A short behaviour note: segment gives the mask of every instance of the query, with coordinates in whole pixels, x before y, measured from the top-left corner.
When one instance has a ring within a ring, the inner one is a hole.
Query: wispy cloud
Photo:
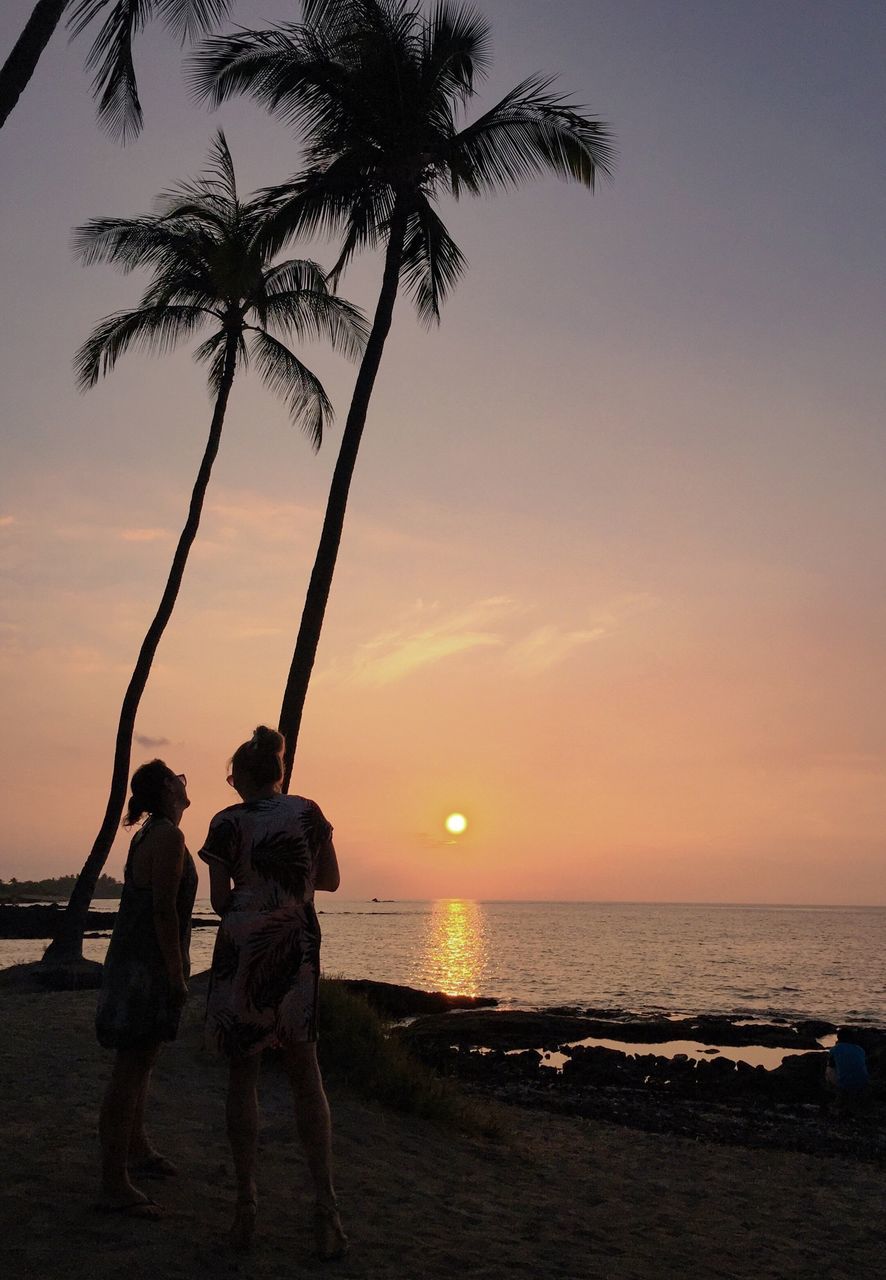
[[[478,602],[452,615],[444,616],[439,603],[427,604],[419,601],[403,625],[380,634],[360,646],[349,674],[351,678],[361,683],[383,685],[401,679],[419,669],[473,649],[499,646],[504,643],[499,624],[515,607],[515,602],[506,597],[494,597]]]
[[[522,633],[520,625],[534,609],[506,596],[487,597],[452,613],[446,613],[439,602],[419,602],[406,613],[398,626],[385,631],[362,643],[343,673],[341,666],[326,672],[330,677],[341,676],[361,684],[386,685],[453,656],[478,649],[499,649],[502,663],[512,674],[532,676],[558,665],[578,651],[615,632],[632,617],[656,606],[660,602],[651,596],[634,595],[617,598],[589,611],[579,625],[556,621],[546,622]]]
[[[548,622],[510,644],[504,656],[504,663],[512,672],[533,675],[558,665],[579,650],[612,634],[622,628],[630,619],[660,605],[658,598],[647,594],[633,594],[617,598],[589,611],[588,625],[575,627]]]
[[[135,734],[134,739],[137,744],[148,750],[155,750],[166,746],[171,745],[171,740],[165,737],[153,737],[142,734]]]
[[[547,624],[536,629],[510,646],[505,655],[505,663],[513,671],[532,673],[540,672],[559,664],[577,650],[607,635],[607,629],[601,625],[589,629],[565,630],[553,624]]]

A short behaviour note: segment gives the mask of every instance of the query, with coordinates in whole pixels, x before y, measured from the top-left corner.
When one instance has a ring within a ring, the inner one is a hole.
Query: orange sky
[[[836,35],[824,9],[775,15],[772,6],[578,5],[564,1],[550,23],[529,3],[483,5],[496,27],[496,90],[538,67],[563,71],[564,86],[615,122],[624,154],[616,184],[595,197],[553,183],[445,214],[472,265],[437,333],[423,333],[404,302],[397,313],[368,425],[304,727],[296,782],[334,821],[347,896],[884,903],[886,629],[882,324],[883,119],[876,11],[861,4]],[[285,131],[242,103],[213,119],[186,104],[173,54],[149,38],[143,58],[148,133],[124,152],[96,133],[76,51],[54,45],[42,78],[0,136],[3,279],[19,305],[0,358],[8,448],[0,498],[3,831],[0,876],[57,874],[79,867],[102,814],[119,699],[164,578],[210,418],[201,378],[184,353],[162,363],[132,358],[87,398],[74,392],[70,356],[96,318],[133,299],[133,282],[70,262],[68,228],[94,213],[137,213],[170,181],[200,169],[212,128],[222,123],[248,186],[284,177],[297,160]],[[183,824],[195,851],[212,813],[232,798],[223,780],[228,755],[260,720],[275,723],[338,435],[314,458],[269,396],[247,376],[236,385],[204,522],[139,718],[135,762],[158,753],[189,776],[194,803]],[[343,417],[354,372],[325,353],[308,352]],[[379,264],[363,260],[342,292],[370,306]],[[822,183],[819,150],[839,142],[840,182]],[[452,809],[467,814],[470,830],[453,844],[442,823]],[[108,868],[119,874],[127,838],[121,834]],[[4,48],[19,18],[2,16]]]

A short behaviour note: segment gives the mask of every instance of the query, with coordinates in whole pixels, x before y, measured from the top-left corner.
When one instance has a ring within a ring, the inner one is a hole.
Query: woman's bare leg
[[[315,1188],[316,1199],[319,1203],[336,1204],[332,1178],[331,1125],[330,1112],[317,1059],[315,1043],[305,1043],[287,1047],[284,1051],[284,1059],[292,1090],[297,1128],[305,1153]]]
[[[314,1185],[317,1207],[315,1223],[318,1247],[322,1257],[330,1258],[339,1256],[347,1251],[347,1240],[339,1219],[332,1175],[331,1128],[330,1112],[317,1057],[315,1043],[303,1043],[285,1048],[284,1059],[292,1090],[297,1128],[305,1153]]]
[[[130,1163],[142,1161],[158,1154],[148,1140],[145,1129],[145,1112],[152,1071],[159,1052],[160,1045],[146,1051],[146,1070],[137,1096],[131,1129],[128,1153]]]
[[[148,1198],[130,1182],[127,1165],[130,1141],[140,1094],[149,1076],[156,1050],[153,1046],[147,1050],[122,1050],[117,1052],[109,1081],[102,1101],[99,1119],[99,1131],[102,1160],[101,1182],[103,1201],[108,1207],[135,1204]]]
[[[247,1248],[251,1242],[255,1222],[257,1198],[256,1173],[256,1159],[258,1116],[257,1086],[261,1062],[261,1053],[231,1059],[226,1112],[228,1134],[234,1163],[237,1188],[237,1202],[229,1239],[236,1248]]]

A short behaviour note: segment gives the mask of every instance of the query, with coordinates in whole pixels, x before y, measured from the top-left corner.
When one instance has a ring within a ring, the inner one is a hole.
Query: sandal
[[[257,1201],[253,1199],[246,1201],[238,1201],[235,1206],[234,1218],[228,1234],[229,1243],[235,1250],[243,1252],[248,1251],[252,1246],[254,1237],[257,1214]]]
[[[167,1158],[156,1151],[146,1156],[136,1159],[132,1165],[132,1170],[138,1177],[161,1180],[178,1175],[178,1167]]]
[[[348,1251],[349,1243],[342,1226],[337,1205],[316,1202],[314,1212],[314,1227],[316,1246],[320,1258],[325,1261],[343,1257]]]
[[[99,1213],[111,1215],[118,1215],[155,1222],[164,1216],[164,1211],[161,1205],[149,1198],[142,1198],[121,1203],[99,1202],[93,1205],[93,1210]]]

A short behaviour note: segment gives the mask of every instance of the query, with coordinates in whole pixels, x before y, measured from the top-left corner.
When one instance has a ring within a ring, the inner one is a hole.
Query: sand
[[[0,1236],[0,1271],[5,1277],[77,1280],[254,1277],[320,1276],[445,1280],[461,1275],[492,1280],[526,1276],[545,1280],[746,1277],[762,1280],[865,1279],[886,1275],[886,1233],[882,1170],[839,1159],[716,1146],[508,1107],[506,1139],[496,1142],[450,1133],[331,1090],[339,1195],[353,1250],[344,1262],[321,1264],[313,1256],[305,1165],[295,1139],[285,1083],[271,1063],[263,1075],[260,1168],[260,1235],[248,1260],[231,1253],[223,1242],[231,1195],[231,1166],[223,1129],[223,1066],[200,1047],[200,999],[192,997],[180,1041],[164,1050],[156,1074],[151,1115],[154,1141],[182,1167],[179,1179],[148,1185],[168,1209],[159,1224],[99,1215],[90,1209],[96,1193],[96,1110],[110,1061],[92,1038],[93,992],[37,994],[0,990],[2,1088]]]

